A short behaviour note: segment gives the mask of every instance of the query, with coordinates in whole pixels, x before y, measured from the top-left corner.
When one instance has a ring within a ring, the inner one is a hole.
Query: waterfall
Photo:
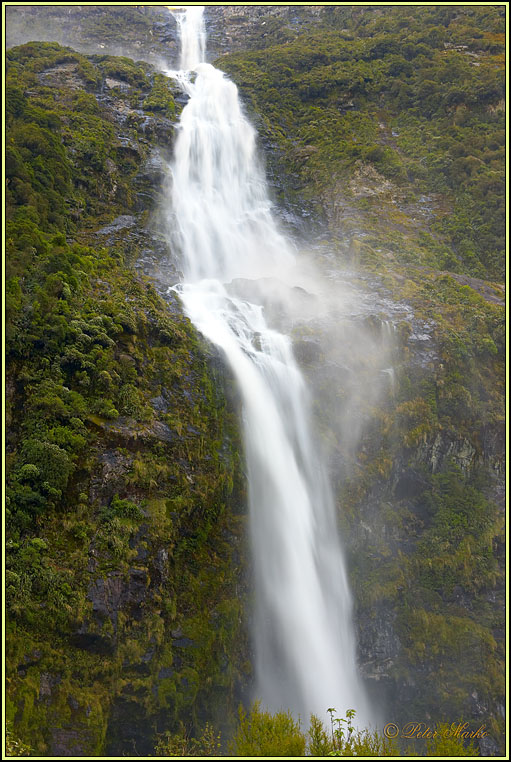
[[[186,72],[192,69],[199,62],[203,61],[205,53],[206,35],[203,19],[203,6],[188,6],[185,13],[180,13],[174,14],[177,22],[181,44],[180,71]]]
[[[203,60],[205,35],[201,7],[176,11],[182,44],[181,64],[187,71],[173,72],[189,96],[180,120],[171,171],[171,217],[173,244],[181,255],[185,282],[177,287],[186,312],[199,331],[223,351],[237,381],[241,397],[248,480],[250,533],[254,573],[255,599],[253,618],[253,637],[255,656],[255,693],[270,710],[290,709],[306,721],[311,711],[324,718],[328,707],[335,707],[340,717],[350,708],[356,709],[358,725],[371,720],[356,664],[356,648],[352,620],[352,603],[336,524],[333,494],[312,433],[309,394],[293,354],[291,338],[270,325],[260,295],[271,300],[270,285],[290,281],[295,261],[294,249],[276,225],[263,174],[256,158],[256,135],[241,109],[236,86],[219,71]],[[243,278],[244,294],[235,288]],[[254,297],[245,298],[252,287]]]

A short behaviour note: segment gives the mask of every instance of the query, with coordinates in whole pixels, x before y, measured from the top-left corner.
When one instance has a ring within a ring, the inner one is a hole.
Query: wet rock
[[[18,666],[17,671],[21,677],[25,677],[28,669],[32,667],[37,666],[42,656],[42,652],[38,650],[34,650],[31,654],[25,654],[23,659],[23,663]]]
[[[156,555],[155,566],[159,573],[162,582],[164,582],[168,579],[169,573],[169,558],[168,551],[164,548],[160,548]]]
[[[150,400],[152,408],[156,411],[165,413],[169,411],[170,407],[168,402],[162,395],[158,395]]]
[[[121,610],[136,618],[140,615],[140,607],[147,597],[147,589],[149,581],[148,574],[145,569],[130,568],[127,579],[118,572],[111,572],[105,577],[98,578],[91,582],[88,591],[88,598],[92,603],[93,615],[96,621],[100,623],[107,619],[111,621],[116,632],[117,627],[118,615]]]
[[[205,17],[208,29],[208,48],[215,56],[242,48],[263,46],[272,40],[272,36],[269,24],[277,20],[281,21],[280,32],[285,31],[291,40],[313,20],[321,16],[324,11],[322,6],[293,7],[289,6],[232,6],[206,6]]]
[[[82,650],[88,651],[92,653],[100,655],[110,656],[115,652],[115,647],[110,637],[106,637],[95,633],[79,632],[70,637],[70,641],[73,646]]]
[[[177,647],[183,648],[187,648],[194,645],[194,641],[193,640],[186,637],[182,637],[180,638],[176,638],[173,643],[174,646]]]
[[[360,630],[359,639],[359,649],[361,656],[361,669],[363,676],[367,679],[378,681],[390,677],[390,669],[399,656],[401,649],[401,642],[395,630],[395,613],[390,610],[379,609],[373,617],[366,617]]]
[[[429,487],[429,483],[425,480],[417,470],[411,469],[406,469],[399,474],[394,489],[394,495],[397,500],[412,500],[417,498]]]
[[[178,435],[167,425],[157,420],[151,424],[140,424],[125,418],[118,418],[114,422],[108,421],[96,421],[95,424],[114,441],[118,443],[122,443],[126,446],[134,446],[139,442],[144,442],[159,441],[168,443],[175,442]],[[105,476],[99,479],[99,484],[107,489],[109,493],[114,494],[107,484]],[[95,478],[94,483],[97,487],[98,479]]]
[[[35,40],[55,41],[86,54],[99,54],[130,57],[136,60],[145,60],[161,66],[162,52],[168,62],[177,61],[179,47],[176,22],[166,7],[136,6],[129,8],[125,6],[114,7],[58,6],[45,7],[37,6],[17,6],[7,10],[8,47]],[[104,30],[112,24],[117,25],[119,16],[124,17],[123,35],[105,36]]]
[[[114,88],[118,88],[122,92],[128,93],[131,88],[129,84],[123,81],[108,77],[105,77],[105,86],[110,89]]]
[[[47,69],[36,75],[40,83],[47,87],[54,87],[56,88],[64,86],[72,90],[82,90],[86,89],[86,85],[85,80],[78,74],[78,63],[73,63],[63,63],[51,68]]]
[[[136,223],[136,218],[131,215],[121,215],[115,219],[109,224],[105,226],[96,232],[96,235],[111,235],[125,229],[133,227]]]
[[[137,546],[136,541],[132,539],[130,542],[130,547],[136,547],[137,551],[137,555],[136,560],[138,562],[146,562],[149,557],[149,552],[146,548],[141,545]]]
[[[140,121],[140,111],[132,108],[126,101],[107,93],[102,92],[94,94],[99,105],[107,112],[109,120],[119,129],[119,132],[117,136],[118,140],[122,140],[120,131],[127,128],[137,126]],[[126,87],[130,89],[128,85],[122,83]]]
[[[151,648],[143,654],[141,658],[141,661],[145,664],[149,663],[153,658],[156,652],[154,648]]]
[[[70,758],[83,756],[87,750],[92,734],[86,725],[75,726],[72,728],[53,728],[51,732],[50,753],[51,756]]]
[[[481,757],[495,757],[499,756],[501,752],[500,748],[498,744],[491,736],[486,736],[488,737],[478,739],[479,748]]]
[[[117,151],[126,154],[130,154],[137,158],[141,156],[141,151],[140,144],[130,136],[122,135],[117,135],[119,143],[117,147]]]
[[[90,487],[90,501],[93,502],[100,498],[105,502],[109,502],[114,495],[124,488],[127,473],[131,469],[132,458],[116,450],[110,449],[104,451],[98,458],[101,467],[101,471],[92,477]]]
[[[151,277],[155,288],[158,292],[168,303],[169,307],[173,314],[182,314],[179,298],[174,292],[168,292],[170,287],[183,280],[183,275],[179,270],[176,263],[169,256],[169,246],[166,238],[146,229],[145,233],[145,246],[141,250],[135,265],[135,269],[144,275]]]
[[[167,165],[163,158],[160,150],[153,150],[144,163],[135,178],[135,184],[142,184],[147,185],[150,189],[154,190],[159,188],[167,174]]]
[[[156,420],[147,430],[143,436],[151,439],[153,438],[165,442],[174,442],[179,438],[176,432],[171,430],[169,426]]]
[[[497,477],[502,477],[505,472],[506,436],[505,427],[505,421],[500,422],[484,424],[480,431],[480,438],[483,457]]]
[[[424,443],[418,447],[414,456],[417,461],[428,464],[432,472],[436,473],[442,469],[451,459],[461,468],[464,473],[469,473],[475,464],[477,457],[477,452],[475,446],[465,438],[455,439],[450,435],[443,432],[438,432],[433,439],[429,439]]]
[[[39,699],[40,701],[47,700],[47,701],[51,698],[55,688],[61,683],[62,678],[58,675],[54,675],[48,672],[42,672],[40,676]]]
[[[320,343],[312,338],[306,338],[304,339],[293,342],[293,347],[296,359],[300,363],[309,364],[318,362],[322,359],[323,351]]]
[[[410,350],[410,361],[412,365],[418,365],[423,368],[428,368],[434,363],[438,362],[438,354],[436,344],[434,340],[434,323],[431,321],[421,321],[414,318],[412,321],[412,330],[409,334],[407,344]]]
[[[148,719],[145,707],[137,698],[129,696],[129,691],[134,688],[128,683],[125,688],[126,695],[119,696],[113,702],[109,718],[106,734],[106,742],[105,755],[114,757],[131,756],[148,756],[154,753],[154,746],[151,741],[151,736],[147,733]]]
[[[171,636],[173,639],[173,646],[179,647],[183,647],[185,648],[194,645],[194,641],[184,636],[183,631],[179,628],[171,632]]]

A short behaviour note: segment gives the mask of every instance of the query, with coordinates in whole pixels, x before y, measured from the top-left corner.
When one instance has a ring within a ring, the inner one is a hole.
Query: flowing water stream
[[[307,719],[311,711],[324,718],[327,707],[335,707],[340,717],[349,708],[356,709],[358,724],[372,721],[356,666],[356,648],[352,620],[352,603],[337,529],[331,488],[312,432],[309,396],[288,336],[268,324],[267,311],[271,293],[265,293],[263,306],[260,296],[267,284],[292,283],[296,253],[275,222],[264,177],[256,158],[256,136],[241,107],[236,87],[223,73],[204,61],[206,37],[201,6],[175,11],[182,45],[180,72],[170,72],[189,97],[180,119],[172,166],[171,214],[173,245],[180,253],[185,281],[178,288],[186,312],[199,331],[224,352],[240,389],[248,481],[251,546],[254,572],[253,640],[255,656],[255,694],[270,710],[289,709]],[[244,295],[236,294],[236,283],[244,283]],[[254,297],[246,299],[251,283]]]

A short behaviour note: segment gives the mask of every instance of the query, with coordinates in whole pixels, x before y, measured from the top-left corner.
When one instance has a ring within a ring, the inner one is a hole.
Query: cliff
[[[260,132],[275,197],[284,209],[289,230],[303,240],[356,297],[350,317],[339,310],[336,326],[304,321],[297,329],[298,351],[316,394],[318,423],[329,451],[355,596],[361,660],[371,695],[379,698],[386,719],[402,725],[409,720],[433,721],[460,716],[492,727],[491,739],[480,744],[482,753],[497,754],[503,728],[504,494],[504,370],[503,125],[503,18],[500,10],[326,8],[297,15],[292,8],[274,8],[263,26],[261,11],[230,9],[219,10],[217,23],[233,39],[216,63],[237,82]]]
[[[235,399],[224,364],[197,335],[173,296],[162,297],[144,274],[166,247],[149,219],[162,180],[177,108],[170,85],[149,66],[104,56],[87,58],[53,43],[31,43],[8,52],[7,233],[7,391],[9,479],[7,493],[8,713],[16,732],[38,755],[152,754],[158,734],[213,719],[224,729],[242,697],[249,672],[244,618],[244,488]]]
[[[158,206],[181,97],[150,65],[106,54],[119,51],[139,59],[176,61],[175,23],[161,8],[23,8],[8,24],[8,41],[44,31],[92,55],[85,56],[51,43],[23,45],[8,52],[7,233],[9,484],[6,590],[10,597],[8,711],[17,735],[41,754],[152,754],[157,737],[191,718],[191,731],[212,720],[227,733],[233,711],[250,684],[250,655],[246,637],[244,486],[234,389],[220,358],[198,336],[161,283],[178,280],[178,267],[151,212]],[[408,720],[486,723],[491,735],[480,743],[481,753],[499,753],[504,727],[504,588],[505,384],[503,15],[498,7],[436,8],[208,6],[209,53],[237,84],[257,128],[275,198],[287,229],[350,293],[352,311],[341,310],[327,323],[303,312],[293,327],[296,354],[314,391],[316,421],[330,464],[353,589],[361,666],[370,692],[384,708],[385,718],[402,725]]]

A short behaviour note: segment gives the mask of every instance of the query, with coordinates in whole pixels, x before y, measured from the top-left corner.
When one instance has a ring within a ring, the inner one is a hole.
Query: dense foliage
[[[180,310],[177,300],[164,301],[147,278],[140,277],[130,266],[148,234],[137,239],[124,228],[112,240],[97,230],[120,214],[138,215],[141,227],[147,216],[143,203],[152,202],[139,175],[155,143],[155,130],[170,131],[175,108],[169,80],[128,59],[99,56],[91,60],[53,43],[33,43],[8,51],[7,86],[6,303],[8,452],[6,581],[8,678],[7,713],[14,732],[37,753],[75,754],[152,752],[156,730],[177,729],[184,718],[189,724],[210,705],[229,703],[235,682],[241,678],[244,645],[239,594],[240,559],[232,565],[233,543],[241,532],[241,518],[232,514],[240,493],[238,441],[234,417],[227,407],[222,371]],[[13,749],[26,748],[16,740]]]
[[[131,266],[144,248],[153,176],[140,174],[156,143],[168,145],[179,106],[171,82],[145,63],[104,55],[86,57],[54,43],[29,43],[6,53],[6,301],[8,453],[6,589],[10,619],[7,630],[9,747],[17,753],[211,755],[227,750],[220,744],[250,672],[243,629],[243,554],[232,548],[243,538],[243,519],[232,511],[242,500],[240,452],[224,369],[196,335],[175,301],[166,302]],[[364,425],[355,459],[336,437],[328,402],[347,398],[343,380],[317,382],[315,362],[303,362],[320,398],[315,414],[324,438],[347,467],[334,472],[341,524],[351,540],[349,563],[361,644],[392,630],[399,645],[381,660],[388,707],[400,706],[403,721],[434,710],[434,718],[483,717],[495,739],[501,739],[504,660],[503,512],[496,502],[503,476],[503,423],[505,329],[502,286],[504,271],[504,46],[502,9],[496,6],[408,7],[326,7],[312,20],[301,6],[293,10],[297,25],[274,18],[253,29],[245,51],[223,56],[218,64],[235,79],[260,129],[280,201],[322,214],[328,225],[329,247],[390,299],[410,305],[414,317],[395,321],[393,390],[377,401],[365,399],[363,376],[352,401]],[[386,755],[395,747],[377,735],[332,734],[314,719],[308,736],[285,711],[273,716],[257,707],[241,715],[231,751],[240,754]],[[145,13],[129,9],[91,12],[86,28],[113,43],[129,19],[141,36],[149,26]],[[141,236],[124,227],[109,238],[101,228],[126,213],[135,216]],[[418,360],[413,334],[428,325],[431,360]],[[419,751],[448,756],[468,753],[454,742]]]
[[[505,134],[504,11],[498,7],[344,7],[327,8],[321,22],[309,27],[305,33],[279,27],[279,41],[276,45],[271,30],[252,34],[252,50],[221,57],[217,64],[233,77],[257,114],[264,136],[281,151],[295,190],[312,200],[323,199],[323,209],[338,182],[350,205],[367,214],[381,215],[381,198],[359,198],[353,190],[362,167],[369,164],[381,186],[386,180],[398,202],[389,211],[391,224],[384,237],[378,229],[380,247],[387,237],[399,261],[417,261],[402,228],[404,207],[432,196],[433,215],[426,229],[437,246],[432,262],[440,268],[496,280],[504,279],[505,191],[504,168]]]
[[[260,703],[255,701],[248,712],[240,708],[237,728],[235,734],[228,744],[229,752],[234,757],[261,757],[272,758],[309,756],[314,757],[392,757],[419,756],[452,757],[479,756],[473,740],[465,741],[458,729],[460,725],[449,726],[445,724],[417,726],[414,736],[412,726],[403,734],[407,741],[393,739],[394,727],[388,738],[383,731],[362,729],[356,726],[356,711],[347,709],[345,717],[337,717],[335,708],[330,708],[331,728],[327,729],[322,721],[315,715],[311,715],[307,730],[288,712],[283,711],[272,713],[261,708]],[[190,739],[183,733],[162,738],[157,749],[157,756],[216,756],[220,748],[220,737],[213,734],[210,726],[206,726],[198,738]]]
[[[505,327],[504,288],[493,281],[504,282],[505,181],[504,14],[498,7],[338,7],[327,7],[312,20],[303,9],[253,26],[247,47],[220,57],[216,63],[234,79],[260,130],[270,172],[279,200],[298,212],[308,207],[325,218],[325,227],[311,225],[314,237],[329,238],[328,247],[363,285],[413,310],[395,321],[391,356],[394,383],[379,399],[367,389],[379,383],[369,370],[378,357],[354,355],[360,374],[355,388],[324,373],[321,356],[305,365],[318,397],[316,415],[325,442],[330,443],[340,515],[347,542],[361,648],[382,687],[381,699],[389,719],[410,719],[429,712],[437,720],[460,716],[483,716],[495,739],[502,738],[504,681],[504,518],[501,487],[504,471]],[[363,435],[355,453],[339,437],[332,412],[343,402],[358,412]],[[357,327],[342,327],[345,346],[357,341]],[[384,325],[371,325],[377,339]]]

